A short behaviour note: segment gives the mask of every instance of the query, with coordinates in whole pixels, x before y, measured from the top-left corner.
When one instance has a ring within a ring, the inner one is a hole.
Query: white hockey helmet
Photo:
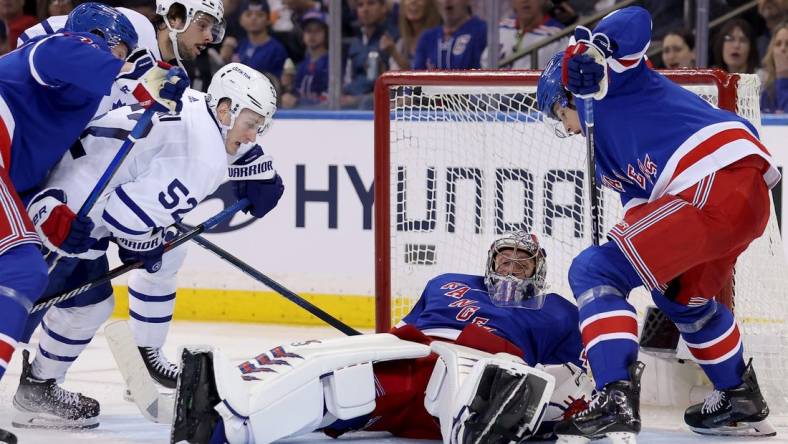
[[[212,39],[211,43],[216,44],[220,43],[224,38],[226,27],[226,23],[224,17],[224,5],[222,0],[156,0],[156,13],[162,17],[165,24],[169,31],[169,35],[176,58],[180,65],[182,60],[178,48],[176,39],[178,34],[183,32],[189,27],[193,20],[202,14],[206,14],[214,19],[214,23],[211,30]],[[174,28],[167,17],[173,5],[181,5],[185,10],[184,25],[180,28]]]
[[[231,119],[229,125],[223,128],[226,131],[232,128],[236,119],[243,109],[248,109],[264,117],[264,123],[258,131],[258,135],[264,134],[270,126],[274,114],[277,108],[277,93],[271,81],[264,75],[250,67],[239,63],[229,63],[218,70],[213,77],[207,92],[206,102],[218,121],[217,107],[220,101],[226,98],[231,101],[230,108]]]
[[[516,306],[533,309],[540,309],[544,302],[546,283],[546,252],[540,247],[538,239],[535,234],[522,231],[518,231],[506,235],[494,241],[489,248],[485,274],[485,284],[492,302],[501,306]],[[520,278],[510,275],[499,274],[496,268],[496,256],[504,250],[524,251],[529,255],[525,258],[534,260],[534,271],[530,277]]]

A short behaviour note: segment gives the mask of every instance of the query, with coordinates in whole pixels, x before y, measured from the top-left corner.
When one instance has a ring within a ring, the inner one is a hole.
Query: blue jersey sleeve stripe
[[[127,234],[136,236],[145,234],[149,232],[149,230],[143,231],[134,230],[127,227],[122,224],[118,221],[111,215],[105,210],[102,215],[102,219],[106,222],[111,226],[120,231]]]
[[[41,24],[47,34],[52,34],[55,32],[49,22],[49,19],[47,19],[43,21],[42,20]]]
[[[141,322],[154,323],[165,323],[171,321],[172,315],[161,317],[146,317],[139,314],[129,309],[129,316]]]
[[[25,31],[19,36],[19,40],[23,43],[27,42],[31,37],[27,34],[27,31]]]
[[[49,329],[45,322],[42,321],[41,325],[43,330],[52,338],[59,342],[66,344],[73,345],[85,345],[90,343],[92,339],[72,339],[58,334]]]
[[[137,299],[141,301],[148,302],[165,302],[170,301],[175,299],[176,292],[170,294],[157,296],[153,295],[149,295],[142,293],[136,291],[131,288],[128,289],[130,295]]]
[[[115,192],[122,202],[144,223],[151,228],[156,228],[156,224],[133,200],[123,189],[122,186],[116,189]]]
[[[35,43],[28,56],[28,63],[31,75],[37,83],[43,86],[51,87],[54,86],[47,83],[43,79],[36,68],[34,60],[35,53],[42,43],[44,43],[48,38],[44,38]]]

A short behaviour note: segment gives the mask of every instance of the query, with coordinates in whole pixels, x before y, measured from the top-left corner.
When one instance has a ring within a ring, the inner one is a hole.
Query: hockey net
[[[585,140],[581,136],[559,139],[538,113],[535,94],[539,71],[472,71],[468,72],[388,73],[381,77],[376,88],[375,136],[376,152],[376,330],[385,331],[409,312],[428,280],[443,272],[483,274],[490,242],[502,234],[519,228],[536,232],[547,252],[549,290],[573,300],[566,275],[573,258],[592,241],[585,181],[587,166]],[[784,388],[782,373],[788,366],[788,301],[784,297],[787,267],[774,211],[768,229],[739,259],[735,274],[732,303],[744,335],[745,353],[754,356],[758,377],[774,413],[788,413],[788,389]],[[729,75],[719,70],[665,71],[666,76],[719,107],[736,111],[760,128],[759,81],[755,75]],[[618,196],[607,189],[600,194],[603,234],[619,220],[622,214]],[[685,393],[667,396],[663,393],[644,394],[644,401],[659,404],[686,403],[699,397]],[[660,384],[677,386],[674,365],[657,361],[653,378],[668,378]],[[651,302],[648,292],[639,288],[629,297],[641,317]],[[680,369],[689,389],[703,382],[695,364],[692,371]],[[660,123],[654,121],[654,130],[658,132]]]

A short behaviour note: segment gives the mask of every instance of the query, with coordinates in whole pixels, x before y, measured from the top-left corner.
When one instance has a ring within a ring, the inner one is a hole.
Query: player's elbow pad
[[[128,239],[135,239],[140,240],[150,237],[150,232],[158,226],[151,217],[146,213],[144,209],[137,205],[123,191],[120,187],[116,191],[109,199],[102,214],[102,219],[105,224],[113,236]]]

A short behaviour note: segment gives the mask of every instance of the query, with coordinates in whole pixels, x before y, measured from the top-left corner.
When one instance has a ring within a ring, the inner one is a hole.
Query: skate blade
[[[637,442],[636,434],[631,432],[612,432],[606,434],[606,435],[612,444],[636,444]]]
[[[584,436],[570,435],[557,435],[556,444],[586,444],[592,440]]]
[[[38,429],[50,429],[73,430],[93,429],[99,426],[99,420],[97,416],[91,418],[75,420],[63,418],[51,414],[36,412],[25,412],[17,411],[14,416],[11,423],[13,427],[17,428]]]
[[[763,437],[770,437],[776,435],[776,431],[767,419],[757,422],[739,422],[734,424],[712,429],[689,427],[693,432],[704,435],[721,436],[740,436]]]

